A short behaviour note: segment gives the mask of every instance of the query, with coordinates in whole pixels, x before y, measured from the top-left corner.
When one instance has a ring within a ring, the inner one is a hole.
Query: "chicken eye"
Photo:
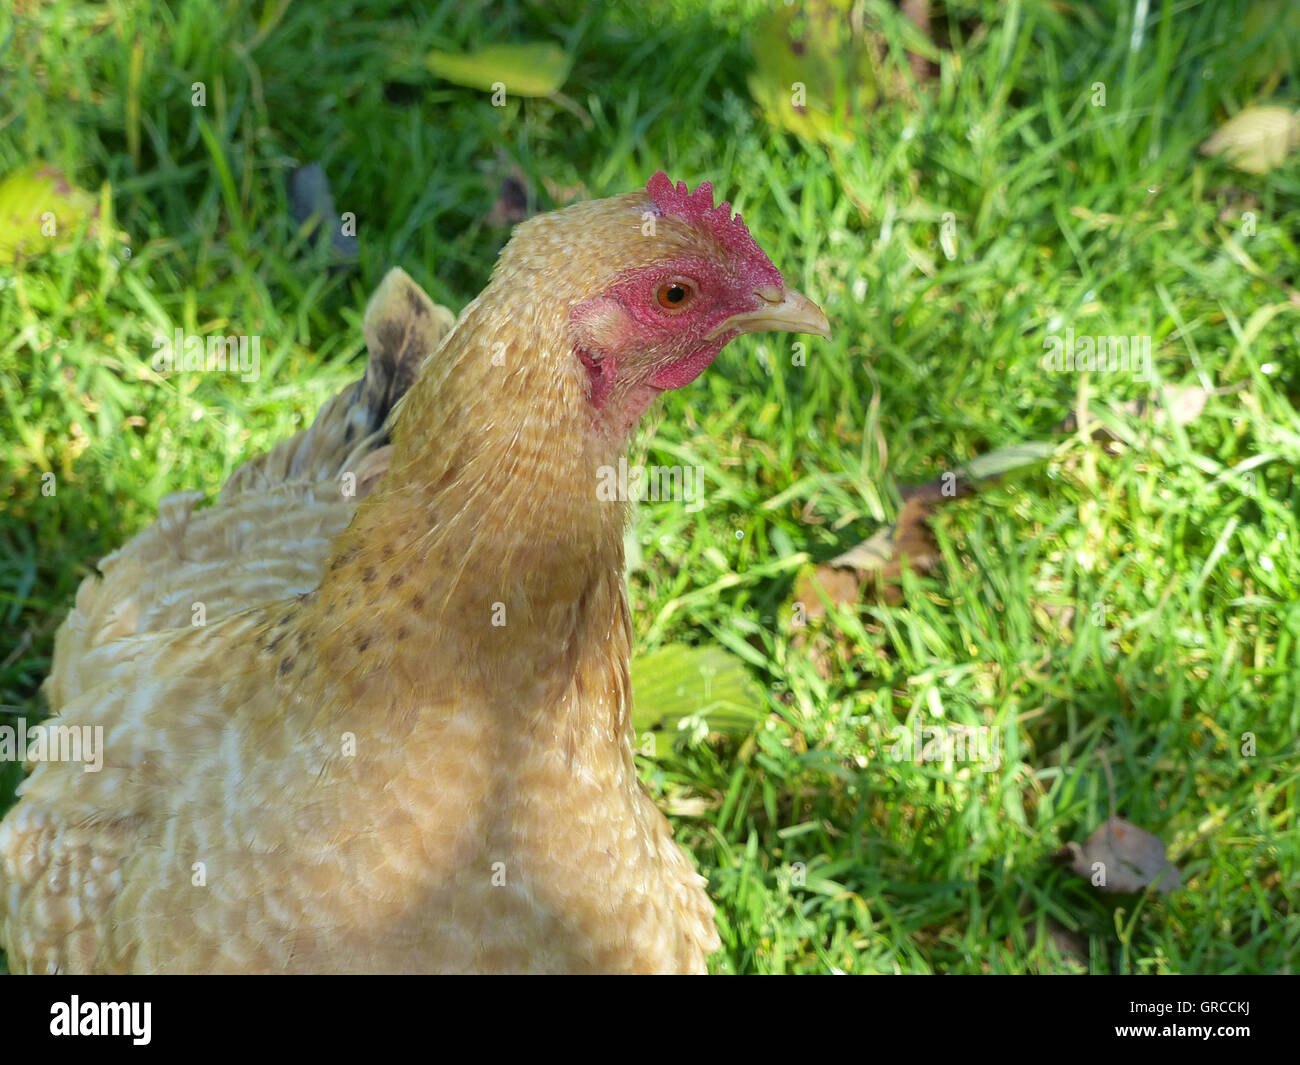
[[[694,296],[694,288],[690,283],[682,280],[673,280],[663,284],[657,289],[656,297],[658,304],[663,308],[669,310],[681,310],[691,302]]]

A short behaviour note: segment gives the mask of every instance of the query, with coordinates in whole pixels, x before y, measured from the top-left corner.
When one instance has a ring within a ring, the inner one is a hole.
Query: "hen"
[[[163,502],[158,523],[102,562],[59,633],[47,691],[55,724],[103,726],[102,771],[56,760],[36,763],[0,829],[0,939],[13,971],[64,972],[700,972],[719,941],[703,882],[635,775],[630,732],[630,614],[623,577],[624,504],[599,499],[600,469],[616,464],[639,417],[661,392],[691,383],[735,335],[766,329],[829,334],[824,314],[784,281],[727,203],[714,207],[707,182],[692,193],[657,173],[644,191],[574,206],[524,222],[504,249],[489,284],[455,322],[399,270],[388,275],[366,311],[367,375],[324,407],[311,428],[235,472],[215,507],[196,511],[197,493]]]

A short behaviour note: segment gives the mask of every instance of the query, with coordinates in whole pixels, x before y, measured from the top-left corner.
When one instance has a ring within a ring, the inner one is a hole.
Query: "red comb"
[[[735,252],[757,251],[761,255],[761,250],[750,234],[739,213],[733,216],[730,202],[724,201],[714,207],[712,184],[706,181],[699,184],[694,192],[690,192],[684,181],[675,186],[662,170],[654,174],[646,185],[646,191],[661,215],[674,215],[686,221],[705,225],[728,250]]]

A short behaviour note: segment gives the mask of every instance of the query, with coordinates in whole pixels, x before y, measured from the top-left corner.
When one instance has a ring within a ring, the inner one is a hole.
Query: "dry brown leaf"
[[[1005,447],[980,456],[934,480],[900,490],[904,503],[895,521],[835,558],[803,573],[796,581],[793,605],[801,610],[804,624],[821,620],[826,616],[828,602],[836,607],[855,606],[868,590],[887,605],[898,606],[904,601],[900,578],[905,567],[918,574],[930,574],[938,568],[942,557],[928,519],[939,505],[975,494],[983,483],[996,481],[1006,474],[1047,459],[1058,445],[1054,442],[1033,442]],[[830,676],[836,649],[854,653],[853,647],[819,632],[794,631],[792,645],[805,650],[822,676]]]
[[[1094,831],[1083,845],[1071,842],[1054,854],[1053,859],[1068,866],[1078,875],[1086,879],[1104,893],[1135,894],[1154,882],[1161,893],[1168,894],[1180,885],[1180,871],[1167,859],[1165,844],[1156,836],[1121,818],[1113,816]]]
[[[820,564],[814,572],[798,578],[795,589],[795,601],[805,604],[805,616],[809,621],[825,617],[826,609],[824,599],[837,606],[856,603],[862,584],[857,574],[850,570],[837,568],[827,564]]]
[[[932,573],[941,558],[928,520],[932,505],[921,493],[907,500],[894,523],[878,530],[873,536],[826,563],[819,565],[813,573],[802,578],[796,583],[796,599],[806,604],[807,617],[821,618],[826,612],[822,596],[837,606],[856,603],[863,588],[869,586],[891,605],[898,605],[903,600],[899,582],[904,563],[920,573]]]

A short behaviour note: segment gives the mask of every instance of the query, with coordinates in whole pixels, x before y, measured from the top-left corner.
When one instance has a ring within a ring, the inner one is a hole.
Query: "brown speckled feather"
[[[451,312],[434,304],[404,271],[391,270],[370,300],[363,326],[368,349],[366,375],[326,403],[308,428],[239,467],[224,486],[217,506],[201,510],[202,492],[178,492],[161,500],[157,522],[99,563],[100,576],[88,577],[78,589],[75,606],[57,635],[54,667],[44,689],[55,713],[95,681],[83,670],[89,650],[130,636],[192,626],[201,602],[205,619],[217,619],[246,608],[308,592],[317,586],[331,541],[345,528],[360,498],[370,493],[386,471],[391,452],[386,421],[427,358],[455,323]],[[347,471],[356,475],[345,494],[342,476]]]
[[[219,639],[199,641],[204,651],[219,653],[248,629],[249,614],[241,624],[222,621],[251,607],[305,594],[317,586],[331,542],[345,528],[360,500],[383,478],[391,455],[387,418],[455,320],[451,312],[434,304],[402,270],[392,270],[370,301],[363,324],[369,353],[365,376],[326,403],[311,426],[237,469],[212,508],[198,509],[202,493],[178,492],[160,502],[158,522],[100,562],[100,574],[82,581],[74,607],[57,634],[53,669],[44,690],[57,721],[103,722],[117,741],[109,753],[110,765],[136,753],[161,768],[147,730],[154,715],[173,717],[183,733],[200,731],[213,688],[229,663],[196,655],[186,679],[173,676],[172,648],[185,648],[197,617],[211,621]],[[109,904],[122,885],[122,865],[151,810],[148,802],[121,804],[122,769],[110,770],[102,804],[94,801],[95,788],[79,793],[81,766],[46,766],[24,785],[22,801],[0,828],[0,941],[8,946],[10,969],[87,971],[96,968]],[[184,746],[179,746],[172,780],[184,777]],[[342,491],[342,474],[355,473],[349,492]],[[217,736],[226,722],[220,716],[209,723]],[[44,786],[50,804],[38,801]],[[82,816],[92,823],[71,827]],[[173,722],[159,724],[160,737]],[[81,794],[84,806],[68,802]]]

